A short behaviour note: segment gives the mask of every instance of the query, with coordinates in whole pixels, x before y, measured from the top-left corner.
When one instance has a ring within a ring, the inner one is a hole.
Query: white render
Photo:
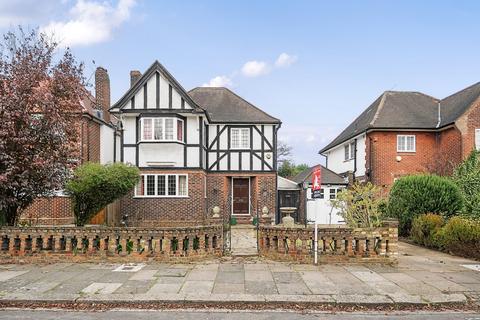
[[[100,125],[100,162],[101,164],[105,164],[110,162],[114,162],[114,145],[112,142],[114,138],[115,130],[109,126],[105,125]]]
[[[355,173],[357,177],[365,175],[366,165],[366,138],[365,134],[360,134],[353,138],[325,152],[327,159],[326,167],[331,170],[339,174],[349,172],[353,172],[355,168],[354,169],[355,159],[345,160],[345,151],[344,149],[345,145],[349,145],[351,143],[356,139],[357,143],[356,164],[357,169]]]

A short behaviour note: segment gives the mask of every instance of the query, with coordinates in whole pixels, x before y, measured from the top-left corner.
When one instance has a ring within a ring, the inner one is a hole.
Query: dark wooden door
[[[233,193],[233,215],[245,215],[249,214],[249,196],[250,198],[249,189],[249,178],[238,178],[232,179],[233,187],[232,189]]]

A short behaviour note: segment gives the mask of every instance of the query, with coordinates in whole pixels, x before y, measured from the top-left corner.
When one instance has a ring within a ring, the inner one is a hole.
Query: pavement
[[[40,310],[6,310],[0,312],[0,319],[44,320],[49,319],[64,320],[101,320],[105,319],[128,320],[134,319],[139,320],[150,320],[154,319],[165,320],[178,319],[191,320],[206,319],[215,320],[219,319],[240,320],[353,320],[429,320],[433,319],[438,320],[476,320],[480,319],[480,314],[460,312],[455,313],[449,312],[434,312],[422,313],[400,312],[378,313],[374,312],[364,313],[303,313],[289,311],[245,312],[211,310],[207,311],[188,311],[190,310],[160,311],[117,310],[102,312],[97,312],[81,311],[83,312]]]
[[[232,256],[238,257],[242,257],[257,256],[257,239],[256,230],[255,226],[251,225],[236,225],[231,227],[231,252]]]
[[[46,265],[0,265],[0,306],[4,307],[12,303],[36,302],[53,303],[133,303],[166,302],[174,304],[190,303],[221,304],[243,303],[277,305],[292,303],[297,304],[303,303],[337,305],[413,305],[417,306],[436,304],[480,304],[480,262],[456,257],[400,242],[400,255],[398,265],[304,265],[274,262],[257,258],[225,258],[192,264],[177,264],[151,263],[131,265],[80,263],[61,263]]]

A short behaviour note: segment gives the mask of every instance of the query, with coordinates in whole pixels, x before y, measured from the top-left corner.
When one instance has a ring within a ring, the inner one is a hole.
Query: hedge
[[[463,198],[457,185],[447,178],[434,175],[414,175],[401,178],[395,182],[390,192],[389,201],[387,207],[387,215],[399,219],[399,233],[402,235],[409,235],[413,218],[421,214],[432,213],[439,214],[446,218],[456,215],[462,208],[463,204]]]

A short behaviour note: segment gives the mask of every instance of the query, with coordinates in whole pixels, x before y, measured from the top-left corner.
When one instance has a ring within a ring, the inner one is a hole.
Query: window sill
[[[133,196],[134,199],[186,199],[191,198],[188,196]]]
[[[404,154],[411,155],[416,153],[416,151],[398,151],[397,149],[397,153],[400,154]]]
[[[137,144],[148,143],[146,144],[153,143],[170,143],[185,144],[185,142],[184,141],[172,140],[141,140],[137,142]]]

